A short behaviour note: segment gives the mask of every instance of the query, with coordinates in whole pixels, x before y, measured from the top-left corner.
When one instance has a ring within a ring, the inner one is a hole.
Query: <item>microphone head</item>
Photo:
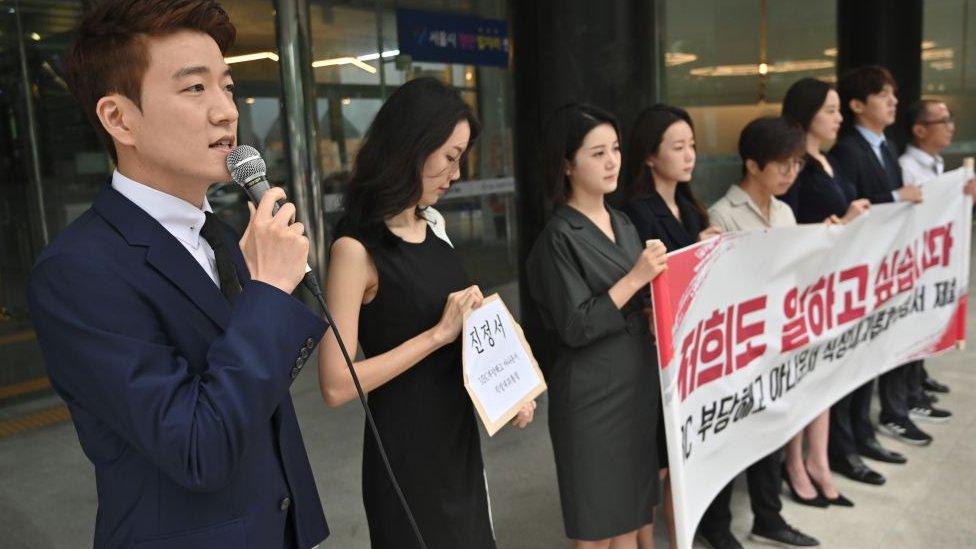
[[[240,145],[233,149],[228,155],[226,159],[227,167],[234,181],[240,185],[245,185],[257,177],[262,177],[266,175],[267,167],[259,152],[254,147],[247,145]]]

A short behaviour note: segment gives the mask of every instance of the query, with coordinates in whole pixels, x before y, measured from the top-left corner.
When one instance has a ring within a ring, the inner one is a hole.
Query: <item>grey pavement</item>
[[[784,517],[796,527],[819,538],[825,548],[923,548],[930,549],[976,547],[976,414],[973,364],[976,353],[972,348],[927,361],[930,373],[952,386],[952,393],[943,397],[941,403],[956,414],[949,423],[939,425],[919,424],[936,438],[929,448],[910,447],[882,437],[883,444],[903,452],[910,458],[907,465],[870,464],[889,478],[885,487],[866,486],[837,476],[839,490],[857,503],[853,509],[831,508],[825,510],[798,506],[784,496]],[[80,449],[72,424],[64,423],[0,440],[0,547],[40,549],[90,547],[96,508],[96,497],[92,467]],[[496,536],[500,548],[556,548],[569,546],[563,534],[551,445],[546,424],[544,397],[533,424],[521,432],[507,428],[483,443]],[[310,458],[332,533],[322,548],[368,548],[368,535],[361,497],[361,458],[364,415],[355,402],[334,410],[326,407],[319,394],[315,370],[309,368],[291,389]],[[743,479],[738,480],[733,501],[733,531],[747,547],[761,547],[745,540],[752,522]],[[506,302],[515,309],[517,299],[512,285],[503,291]],[[976,344],[976,322],[970,321],[969,339]],[[662,530],[657,528],[658,547],[667,547]]]

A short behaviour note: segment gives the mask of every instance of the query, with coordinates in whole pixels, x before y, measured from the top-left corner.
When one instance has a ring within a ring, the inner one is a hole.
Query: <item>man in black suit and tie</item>
[[[887,69],[877,66],[866,66],[849,71],[841,77],[838,87],[847,126],[830,152],[832,163],[850,185],[855,196],[869,199],[872,203],[921,202],[923,194],[918,186],[904,186],[896,154],[884,135],[884,129],[895,122],[897,102],[895,81]],[[837,403],[831,410],[830,454],[832,469],[857,481],[880,485],[885,482],[884,477],[863,464],[861,456],[889,463],[906,463],[904,455],[886,449],[876,440],[869,416],[873,380],[865,384]],[[881,402],[880,430],[904,442],[920,445],[931,443],[931,438],[917,428],[909,418],[907,402],[908,375],[912,367],[911,363],[895,368],[879,377],[879,394]]]

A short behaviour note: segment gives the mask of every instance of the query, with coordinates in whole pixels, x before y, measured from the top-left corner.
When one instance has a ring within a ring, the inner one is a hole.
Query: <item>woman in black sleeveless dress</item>
[[[365,359],[354,363],[392,467],[428,548],[495,548],[476,418],[462,380],[460,334],[464,313],[480,306],[483,297],[477,286],[471,286],[459,259],[450,244],[433,233],[425,209],[435,202],[460,175],[459,163],[478,131],[478,123],[456,92],[428,77],[402,85],[380,110],[364,140],[346,196],[345,211],[333,246],[326,292],[336,325],[347,343],[359,340]],[[414,533],[393,489],[369,429],[364,436],[363,495],[373,548],[415,548]],[[335,407],[357,397],[352,380],[333,336],[326,334],[319,357],[320,387],[327,404]],[[514,422],[523,427],[531,420],[533,407],[528,405]]]

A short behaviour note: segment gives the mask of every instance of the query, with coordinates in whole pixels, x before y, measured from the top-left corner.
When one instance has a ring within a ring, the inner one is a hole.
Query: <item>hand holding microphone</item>
[[[301,281],[305,274],[309,249],[309,240],[304,234],[304,227],[302,223],[294,222],[295,208],[293,204],[286,203],[278,209],[278,202],[284,200],[286,195],[283,189],[273,188],[263,194],[257,208],[249,201],[250,221],[240,242],[240,246],[247,266],[252,278],[276,287],[287,293],[291,293]]]
[[[279,188],[272,188],[266,176],[266,164],[256,149],[247,145],[241,145],[231,151],[226,158],[227,167],[234,181],[244,189],[253,204],[248,204],[251,215],[250,222],[240,243],[247,265],[253,279],[268,283],[290,294],[300,281],[319,298],[321,292],[317,281],[307,262],[310,245],[308,238],[304,236],[304,225],[295,222],[295,205],[284,202],[285,192]],[[296,264],[300,266],[301,271],[296,280],[295,275]]]

